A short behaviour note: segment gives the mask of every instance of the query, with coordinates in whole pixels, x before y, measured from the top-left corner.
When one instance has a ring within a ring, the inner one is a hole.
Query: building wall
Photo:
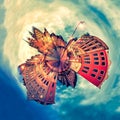
[[[78,75],[79,74],[85,78],[96,86],[98,86],[99,87],[103,81],[106,75],[108,67],[108,56],[106,51],[105,50],[101,50],[101,51],[92,52],[88,54],[80,56],[82,57],[82,61],[80,70],[78,71]]]

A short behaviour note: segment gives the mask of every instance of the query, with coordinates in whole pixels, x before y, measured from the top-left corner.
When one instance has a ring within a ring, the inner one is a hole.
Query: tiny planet
[[[56,35],[53,33],[50,34],[47,30],[48,29],[44,29],[44,32],[41,32],[38,28],[34,27],[33,26],[33,31],[29,32],[31,36],[26,42],[32,47],[36,48],[38,50],[39,54],[36,55],[31,57],[31,59],[27,59],[25,62],[18,66],[20,73],[23,77],[24,84],[27,90],[27,95],[29,100],[33,100],[45,105],[54,104],[55,102],[55,98],[56,84],[57,80],[61,82],[63,85],[70,86],[74,88],[75,88],[77,81],[77,74],[81,76],[94,85],[99,88],[100,88],[102,84],[108,77],[108,69],[110,64],[109,55],[108,57],[109,50],[108,46],[99,38],[95,36],[93,36],[89,34],[88,33],[83,35],[79,38],[71,38],[68,43],[64,40],[62,36],[58,35]],[[80,24],[84,24],[84,21],[81,23]]]

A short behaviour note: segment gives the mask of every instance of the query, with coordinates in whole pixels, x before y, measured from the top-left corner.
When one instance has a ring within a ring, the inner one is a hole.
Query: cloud
[[[120,105],[116,110],[116,112],[120,112]]]

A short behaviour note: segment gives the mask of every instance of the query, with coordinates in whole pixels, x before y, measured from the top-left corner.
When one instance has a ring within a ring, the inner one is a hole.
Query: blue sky
[[[25,119],[34,120],[52,120],[50,119],[59,120],[72,120],[76,119],[83,120],[87,120],[91,118],[91,120],[97,119],[98,120],[113,120],[111,119],[120,120],[120,55],[120,25],[119,27],[120,15],[119,11],[120,9],[119,4],[119,0],[114,1],[112,0],[105,1],[105,0],[47,0],[31,0],[29,3],[29,0],[12,0],[14,1],[6,0],[0,0],[0,34],[1,38],[0,43],[0,53],[1,57],[0,62],[0,117],[1,120],[27,120]],[[79,37],[83,34],[87,32],[100,38],[109,46],[109,53],[110,59],[112,63],[108,73],[110,77],[105,81],[100,90],[91,84],[80,76],[78,76],[77,86],[74,90],[70,87],[67,88],[58,83],[57,87],[56,98],[56,104],[49,106],[44,106],[37,103],[33,101],[27,101],[26,90],[22,83],[19,74],[18,76],[17,66],[33,55],[37,54],[37,51],[34,49],[29,47],[23,40],[29,37],[28,31],[31,31],[32,26],[35,26],[42,30],[46,27],[49,32],[54,32],[55,34],[62,35],[67,42],[70,35],[71,35],[76,25],[80,20],[85,21],[84,26],[79,26],[78,30],[74,36]]]

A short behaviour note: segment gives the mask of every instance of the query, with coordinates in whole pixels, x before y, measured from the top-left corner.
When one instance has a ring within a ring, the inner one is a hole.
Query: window
[[[92,49],[96,49],[98,47],[95,46],[93,47],[92,48]]]
[[[45,85],[47,81],[45,79],[44,83]]]
[[[103,44],[99,44],[99,47],[103,46],[101,45]]]
[[[46,84],[47,86],[49,82],[47,80]]]
[[[87,49],[84,51],[89,51],[91,49]]]
[[[37,77],[42,78],[42,76],[40,75]]]
[[[100,74],[104,74],[104,71],[100,71]]]
[[[90,47],[92,44],[89,44]]]
[[[87,47],[85,46],[82,48],[85,49]]]
[[[56,79],[57,78],[55,74],[54,79]]]
[[[105,60],[105,58],[103,57],[100,58],[103,60]]]
[[[82,72],[87,73],[87,71],[86,70],[82,70]]]
[[[87,45],[90,41],[87,41],[89,42],[86,42]]]
[[[94,60],[98,60],[98,57],[95,57]]]
[[[89,60],[91,59],[87,57],[85,58],[83,59],[85,60]]]
[[[92,77],[95,77],[95,74],[91,74]]]
[[[93,69],[94,72],[98,72],[98,70],[97,69]]]
[[[98,43],[98,41],[95,41],[95,43]]]
[[[89,70],[89,67],[85,66],[83,67],[88,70]]]
[[[100,52],[100,55],[104,55],[104,53],[102,52]]]
[[[98,80],[101,80],[101,78],[102,77],[98,76]]]
[[[100,63],[98,62],[94,62],[94,64],[98,65]]]
[[[90,64],[90,61],[85,61],[86,64]]]
[[[98,54],[96,53],[94,53],[93,56],[98,56]]]
[[[54,87],[54,83],[53,82],[52,87]]]
[[[102,65],[105,65],[105,62],[102,62]]]

